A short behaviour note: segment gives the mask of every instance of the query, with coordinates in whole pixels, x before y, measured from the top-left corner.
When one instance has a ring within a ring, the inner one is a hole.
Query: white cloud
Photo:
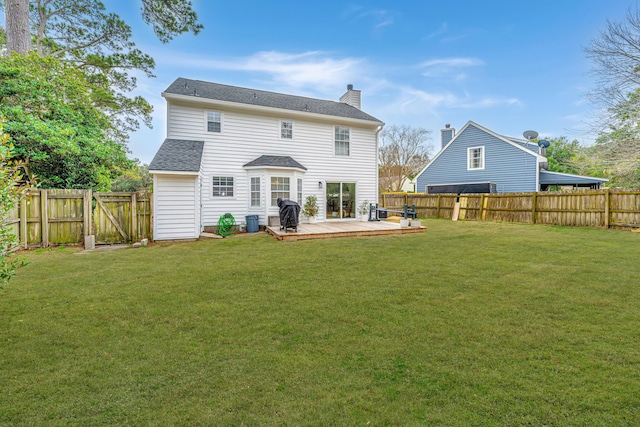
[[[380,29],[391,25],[395,23],[394,17],[398,14],[382,9],[372,9],[366,10],[362,7],[358,6],[350,6],[342,14],[343,19],[352,18],[357,20],[364,19],[371,19],[373,22],[373,26],[374,30],[380,30]]]
[[[249,56],[243,57],[228,58],[219,60],[204,59],[200,56],[190,55],[180,55],[177,59],[175,55],[170,55],[166,60],[174,64],[178,63],[183,67],[189,67],[201,70],[216,70],[239,71],[264,74],[268,75],[272,84],[276,84],[280,88],[290,88],[294,90],[308,91],[309,88],[313,88],[312,92],[327,93],[335,92],[338,88],[343,89],[347,84],[361,79],[366,74],[367,61],[361,58],[350,57],[338,58],[331,57],[328,53],[320,51],[311,51],[293,54],[274,51],[262,51]]]
[[[460,57],[453,57],[451,58],[441,58],[428,60],[418,64],[418,68],[424,69],[422,75],[426,77],[450,77],[454,80],[459,81],[466,79],[466,74],[457,71],[460,69],[480,66],[484,65],[484,61],[476,58]]]
[[[444,34],[448,31],[448,24],[445,22],[435,31],[431,33],[424,37],[423,36],[423,40],[427,40]]]
[[[424,68],[437,66],[453,68],[477,66],[484,64],[484,61],[476,58],[454,57],[452,58],[445,58],[433,59],[425,61],[419,64],[419,66]]]

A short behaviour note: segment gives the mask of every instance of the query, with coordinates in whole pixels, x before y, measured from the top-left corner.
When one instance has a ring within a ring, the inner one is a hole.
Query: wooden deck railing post
[[[49,246],[49,229],[48,206],[48,194],[47,190],[43,189],[40,192],[40,209],[41,231],[41,245],[45,248]]]

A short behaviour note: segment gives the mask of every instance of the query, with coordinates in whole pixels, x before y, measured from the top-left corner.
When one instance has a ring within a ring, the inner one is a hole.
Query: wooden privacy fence
[[[152,238],[152,198],[150,192],[126,193],[116,193],[94,192],[90,190],[74,190],[42,189],[40,190],[30,190],[17,209],[13,212],[9,221],[20,242],[20,246],[24,248],[42,246],[83,243],[85,236],[94,234],[97,244],[130,243],[143,238]]]
[[[517,193],[468,194],[461,195],[449,194],[401,193],[384,193],[380,195],[379,206],[391,209],[401,209],[404,204],[415,205],[418,217],[429,218],[451,218],[457,201],[460,205],[459,220],[473,220],[515,222],[537,224],[546,224],[585,227],[640,227],[640,190],[605,189],[584,191]]]

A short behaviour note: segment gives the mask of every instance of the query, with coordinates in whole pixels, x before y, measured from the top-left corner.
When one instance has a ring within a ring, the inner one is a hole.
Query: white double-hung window
[[[251,184],[250,193],[250,207],[260,207],[260,203],[261,195],[260,177],[251,177],[250,186]]]
[[[469,147],[467,154],[467,170],[480,170],[484,169],[485,161],[484,147]]]
[[[335,156],[350,156],[350,130],[348,127],[336,126],[335,129]]]
[[[280,198],[284,200],[290,200],[290,177],[271,177],[271,206],[277,206],[277,199]]]
[[[281,139],[293,139],[293,122],[288,120],[283,120],[280,122],[281,126]]]
[[[221,112],[209,111],[207,113],[207,132],[220,133],[221,131]]]

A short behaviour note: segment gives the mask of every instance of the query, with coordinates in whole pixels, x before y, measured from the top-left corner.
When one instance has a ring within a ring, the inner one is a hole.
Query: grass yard
[[[640,232],[429,220],[426,233],[416,235],[307,241],[283,243],[265,235],[154,246],[132,250],[75,255],[72,248],[32,251],[26,255],[31,263],[0,294],[0,424],[5,425],[434,425],[457,426],[485,425],[632,426],[640,423]]]

